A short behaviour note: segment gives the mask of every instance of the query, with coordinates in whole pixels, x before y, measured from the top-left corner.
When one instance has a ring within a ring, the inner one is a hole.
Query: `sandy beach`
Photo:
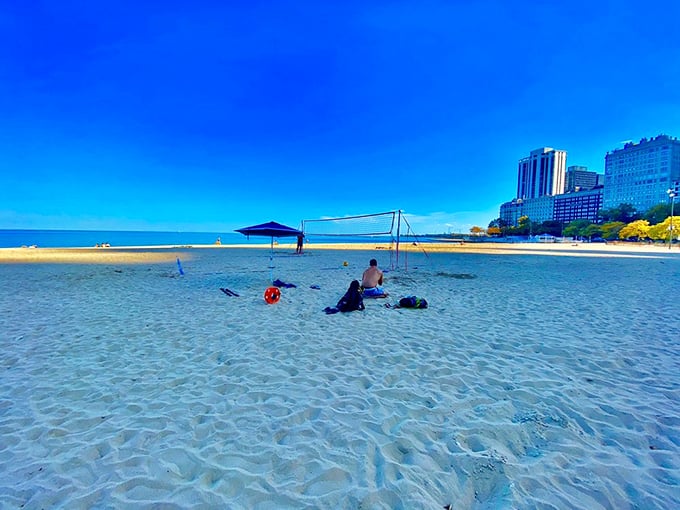
[[[179,256],[190,257],[186,250],[182,250],[175,247],[126,247],[113,249],[93,248],[0,248],[0,264],[60,263],[103,264],[116,264],[165,263],[174,261]]]
[[[178,246],[171,245],[157,246],[130,246],[101,248],[97,247],[63,248],[0,248],[0,263],[82,263],[105,264],[117,263],[126,264],[153,263],[163,263],[175,260],[177,257],[190,258],[193,250],[209,249],[224,250],[261,250],[269,247],[268,243],[256,244],[204,245]],[[519,254],[565,256],[645,257],[680,253],[680,247],[675,247],[670,252],[666,246],[629,243],[607,244],[593,243],[462,243],[446,242],[444,243],[401,243],[399,251],[406,254],[449,253],[462,253],[504,255]],[[307,252],[322,250],[364,251],[379,250],[396,253],[396,245],[392,243],[314,243],[305,247]],[[282,242],[276,244],[275,251],[295,252],[295,244]]]
[[[365,312],[325,315],[373,256],[387,269],[395,254],[384,246],[342,247],[309,245],[302,256],[293,255],[294,244],[275,246],[273,276],[297,286],[283,289],[280,302],[268,306],[261,296],[270,283],[269,247],[53,249],[0,249],[0,438],[0,508],[127,508],[344,509],[487,508],[667,509],[680,506],[680,318],[674,305],[680,285],[680,251],[654,247],[595,245],[469,245],[408,247],[407,264],[386,273],[387,300],[367,300]],[[425,311],[387,308],[405,294],[425,297],[430,305]],[[219,288],[231,289],[239,296],[226,296]]]

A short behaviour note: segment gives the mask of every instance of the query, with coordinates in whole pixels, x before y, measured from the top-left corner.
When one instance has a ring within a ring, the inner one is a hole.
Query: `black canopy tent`
[[[247,236],[249,238],[251,236],[257,236],[270,237],[270,280],[273,281],[273,243],[275,237],[296,237],[304,234],[302,231],[297,229],[292,228],[273,221],[266,223],[238,229],[235,231]]]

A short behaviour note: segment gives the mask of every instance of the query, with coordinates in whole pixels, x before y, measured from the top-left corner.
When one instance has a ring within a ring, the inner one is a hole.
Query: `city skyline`
[[[527,217],[534,222],[556,221],[563,224],[573,220],[587,220],[594,223],[598,222],[601,210],[611,210],[625,205],[642,214],[661,204],[666,204],[672,190],[676,190],[680,181],[680,140],[669,135],[661,134],[654,137],[644,138],[637,142],[627,142],[623,147],[606,153],[605,174],[598,174],[580,166],[570,166],[565,169],[565,152],[547,148],[536,149],[519,161],[517,196],[500,206],[500,221],[517,226],[521,217]]]
[[[680,87],[680,71],[670,58],[680,47],[673,23],[680,11],[675,2],[662,2],[640,8],[638,3],[623,1],[561,5],[524,3],[509,6],[500,1],[479,2],[321,5],[308,1],[294,5],[204,2],[199,6],[151,2],[98,6],[83,2],[44,2],[38,6],[10,5],[0,15],[4,33],[0,61],[0,228],[224,231],[272,220],[298,227],[300,220],[403,209],[416,233],[466,231],[474,224],[485,228],[516,190],[517,162],[532,149],[547,146],[567,151],[567,166],[578,165],[603,174],[606,154],[628,142],[664,133],[676,137],[680,123],[680,105],[674,100]]]

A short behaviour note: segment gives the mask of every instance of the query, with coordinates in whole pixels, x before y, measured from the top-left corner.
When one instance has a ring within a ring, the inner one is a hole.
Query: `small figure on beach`
[[[215,245],[221,245],[221,237],[217,237],[216,242],[215,240]]]
[[[358,280],[353,280],[350,285],[347,291],[339,301],[335,307],[326,307],[323,311],[327,314],[333,314],[339,312],[348,312],[361,310],[365,309],[361,292],[360,285]]]
[[[369,262],[369,268],[364,271],[362,278],[361,286],[363,287],[363,293],[364,297],[378,298],[381,297],[387,297],[388,295],[381,287],[383,284],[383,272],[378,267],[377,260],[372,258]]]
[[[304,233],[303,235],[302,233],[297,235],[297,241],[296,254],[302,254],[303,252]]]

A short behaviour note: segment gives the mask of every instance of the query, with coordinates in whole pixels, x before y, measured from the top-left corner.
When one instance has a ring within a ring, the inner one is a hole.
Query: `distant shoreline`
[[[24,247],[20,248],[0,248],[0,264],[44,263],[121,264],[161,263],[173,262],[180,256],[184,259],[191,259],[191,250],[202,249],[270,249],[270,243],[260,244],[228,244],[140,246],[59,248]],[[616,257],[657,257],[680,256],[680,247],[675,247],[669,251],[667,246],[656,245],[581,243],[453,243],[449,242],[437,243],[401,243],[398,250],[405,252],[490,254],[491,255],[542,255],[565,256]],[[305,251],[328,250],[354,251],[395,250],[396,245],[392,243],[310,243],[305,246]],[[295,251],[295,243],[277,243],[274,249]]]

